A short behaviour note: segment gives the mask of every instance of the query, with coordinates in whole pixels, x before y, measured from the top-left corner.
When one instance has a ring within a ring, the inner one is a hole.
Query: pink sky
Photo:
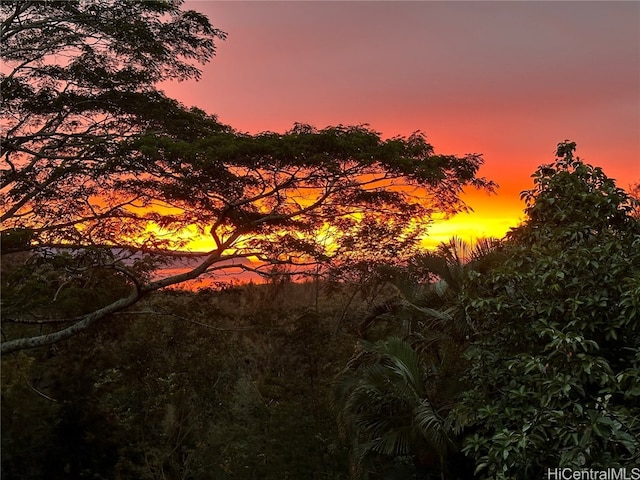
[[[228,40],[218,43],[217,57],[203,69],[202,80],[164,86],[168,94],[187,104],[200,107],[236,129],[253,133],[267,130],[283,132],[297,121],[318,126],[367,123],[387,137],[422,130],[437,152],[449,154],[482,153],[486,162],[480,174],[497,182],[501,187],[495,197],[471,192],[465,197],[476,213],[456,217],[452,222],[432,228],[433,240],[444,240],[456,232],[464,237],[501,235],[523,217],[519,191],[531,187],[530,175],[540,163],[552,162],[556,144],[566,138],[578,143],[578,155],[590,163],[599,165],[624,188],[640,180],[640,2],[333,2],[257,2],[187,1],[184,6],[206,14],[214,26],[228,33]]]

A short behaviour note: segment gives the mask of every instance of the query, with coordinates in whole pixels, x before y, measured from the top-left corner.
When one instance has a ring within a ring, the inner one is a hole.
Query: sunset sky
[[[470,192],[464,198],[476,212],[431,228],[433,243],[457,234],[463,237],[501,236],[523,218],[519,192],[532,186],[530,176],[539,164],[552,162],[557,143],[567,138],[578,143],[578,155],[588,162],[600,166],[624,188],[640,180],[640,2],[398,2],[241,2],[187,1],[184,7],[206,13],[214,26],[228,33],[227,41],[218,43],[217,57],[203,69],[201,81],[164,85],[165,92],[188,105],[198,106],[239,130],[254,133],[267,130],[281,132],[290,129],[295,121],[319,126],[366,123],[386,137],[408,134],[420,129],[439,154],[482,153],[486,163],[480,173],[500,184],[498,195]]]

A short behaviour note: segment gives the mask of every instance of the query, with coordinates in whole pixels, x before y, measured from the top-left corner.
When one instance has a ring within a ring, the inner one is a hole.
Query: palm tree
[[[362,338],[384,338],[390,335],[400,335],[404,337],[412,337],[414,347],[421,349],[416,342],[421,343],[430,348],[433,343],[447,343],[452,341],[456,344],[464,344],[476,331],[477,326],[466,314],[459,299],[469,294],[468,290],[476,283],[471,281],[479,275],[484,274],[503,259],[499,241],[495,239],[480,239],[472,245],[457,237],[453,237],[447,242],[441,244],[436,250],[415,255],[406,267],[389,266],[380,269],[379,275],[394,290],[394,294],[373,306],[360,323],[359,334]]]
[[[418,464],[436,464],[442,477],[448,470],[447,460],[457,452],[456,439],[447,416],[455,404],[462,389],[461,377],[465,367],[462,354],[469,342],[475,327],[467,318],[458,298],[470,284],[469,279],[487,272],[500,256],[497,240],[480,240],[473,246],[455,237],[435,251],[417,255],[407,268],[388,267],[384,273],[389,284],[395,287],[395,295],[376,305],[362,321],[360,332],[362,337],[369,338],[376,335],[374,326],[384,324],[402,337],[383,338],[374,343],[362,340],[353,358],[339,379],[337,393],[340,423],[346,436],[352,440],[352,464],[357,475],[366,477],[369,471],[377,471],[374,464],[382,458],[410,457]]]
[[[385,469],[384,459],[391,460],[401,457],[416,459],[416,463],[422,463],[443,471],[444,460],[454,447],[450,425],[435,409],[429,398],[429,393],[423,366],[417,353],[408,342],[396,336],[373,343],[361,340],[357,353],[343,372],[337,386],[338,421],[343,431],[351,441],[351,457],[353,474],[362,478],[370,478],[370,475]]]

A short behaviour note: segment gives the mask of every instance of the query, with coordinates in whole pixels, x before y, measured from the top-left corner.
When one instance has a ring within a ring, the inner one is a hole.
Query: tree
[[[466,437],[464,451],[475,460],[480,478],[532,478],[543,475],[549,466],[580,468],[606,468],[637,463],[640,455],[640,382],[640,344],[638,300],[640,296],[640,223],[632,216],[634,201],[598,168],[586,164],[574,156],[575,143],[564,142],[559,145],[556,163],[540,166],[533,176],[535,188],[522,194],[527,203],[527,222],[510,232],[502,250],[506,258],[487,275],[478,277],[475,288],[463,300],[467,313],[479,328],[466,355],[470,363],[465,377],[468,387],[455,411]]]
[[[352,444],[351,449],[352,470],[357,477],[370,478],[370,474],[383,474],[394,469],[393,463],[400,459],[409,460],[404,470],[413,471],[414,463],[438,468],[452,446],[449,430],[444,419],[439,414],[429,398],[424,368],[417,353],[409,343],[396,336],[373,343],[361,341],[358,352],[341,375],[337,389],[338,420]]]
[[[629,194],[636,202],[634,207],[632,211],[632,215],[637,219],[640,219],[640,182],[633,184],[629,188]]]
[[[29,275],[11,277],[11,290],[20,294],[35,277],[48,274],[42,290],[51,300],[28,309],[13,301],[13,309],[4,313],[11,323],[35,323],[46,330],[35,336],[17,328],[5,329],[2,353],[51,344],[70,337],[121,310],[129,308],[151,292],[205,275],[232,269],[261,269],[260,264],[249,264],[247,258],[259,258],[265,266],[284,263],[298,265],[327,260],[361,230],[366,229],[368,216],[414,237],[423,230],[433,212],[455,213],[466,208],[459,195],[465,186],[492,189],[493,183],[475,176],[483,160],[479,155],[437,155],[421,133],[385,140],[367,126],[315,128],[299,124],[284,134],[267,132],[254,136],[240,133],[197,108],[189,110],[163,94],[156,86],[160,80],[197,78],[200,74],[194,62],[207,62],[215,52],[214,42],[226,35],[211,26],[207,18],[193,11],[180,11],[180,1],[127,2],[104,0],[93,2],[2,2],[2,57],[8,71],[2,73],[3,104],[2,235],[4,253],[31,251],[37,258]],[[56,308],[55,301],[68,286],[103,289],[95,274],[115,276],[127,293],[103,295],[99,303],[68,316]],[[160,267],[177,256],[193,258],[197,262],[180,274],[163,275]],[[193,233],[210,237],[212,247],[206,252],[184,252]],[[316,240],[324,231],[337,231],[332,248],[325,248]],[[379,249],[396,241],[381,235]]]
[[[78,232],[81,226],[92,231],[83,233],[97,243],[129,232],[127,207],[137,200],[128,196],[101,203],[94,198],[106,190],[117,194],[118,175],[135,175],[143,166],[133,167],[125,150],[126,141],[145,131],[185,137],[185,132],[199,128],[193,123],[203,116],[192,115],[174,101],[165,97],[154,85],[161,80],[198,78],[200,72],[191,62],[207,62],[215,52],[214,40],[224,38],[224,34],[210,25],[206,17],[192,11],[180,12],[180,2],[159,1],[131,3],[106,0],[97,2],[2,2],[2,58],[7,71],[2,73],[3,170],[2,191],[5,203],[1,218],[5,229],[24,229],[31,225],[39,242],[65,240],[77,243],[83,235]]]
[[[481,239],[473,246],[455,237],[434,250],[417,254],[405,266],[380,266],[377,273],[381,282],[393,287],[392,293],[372,308],[360,323],[360,335],[365,338],[338,382],[339,419],[352,444],[352,463],[361,470],[375,470],[371,464],[376,460],[378,470],[383,470],[401,459],[416,464],[425,478],[463,478],[469,475],[469,466],[460,453],[460,440],[455,434],[450,414],[464,387],[461,378],[468,365],[462,357],[475,326],[469,323],[460,302],[478,275],[485,273],[500,257],[497,240]],[[397,413],[388,413],[394,405]],[[407,465],[403,464],[406,476]]]
[[[165,478],[216,479],[246,478],[279,479],[286,478],[347,478],[347,451],[340,446],[330,405],[332,379],[353,350],[351,337],[331,335],[331,321],[337,309],[335,294],[322,293],[319,311],[310,311],[311,285],[299,282],[286,284],[279,295],[287,300],[273,303],[273,286],[250,284],[224,290],[172,291],[151,295],[137,309],[140,313],[122,312],[127,321],[99,323],[83,335],[82,341],[60,342],[54,348],[25,351],[2,357],[2,451],[1,474],[3,479],[122,478],[151,479]]]

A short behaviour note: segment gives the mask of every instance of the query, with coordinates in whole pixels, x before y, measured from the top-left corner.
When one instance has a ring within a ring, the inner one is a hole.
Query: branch
[[[30,320],[14,318],[3,318],[1,322],[5,323],[23,324],[30,325],[42,325],[53,324],[68,323],[74,320],[70,319],[58,319],[36,320]]]
[[[81,320],[66,328],[52,333],[38,336],[5,341],[3,341],[0,347],[0,354],[3,355],[22,350],[53,344],[69,338],[86,329],[97,321],[102,319],[118,311],[122,310],[131,306],[138,302],[144,296],[136,291],[129,296],[121,299],[113,303],[84,316]]]
[[[13,31],[9,28],[13,23],[15,19],[31,7],[32,2],[28,1],[21,2],[17,2],[15,11],[8,17],[3,21],[0,27],[2,34],[1,39],[3,43],[7,42],[10,36],[21,29],[16,29]]]
[[[208,270],[214,264],[230,258],[235,258],[239,257],[235,255],[223,256],[222,252],[230,248],[241,235],[241,232],[237,231],[224,242],[220,248],[210,252],[208,257],[199,265],[193,269],[186,272],[161,279],[150,283],[142,288],[142,293],[147,293],[172,285],[180,283],[197,278]]]
[[[145,285],[136,285],[136,289],[128,297],[123,298],[93,312],[83,316],[71,326],[52,333],[33,337],[4,341],[1,345],[0,354],[3,355],[21,350],[53,344],[71,337],[85,330],[98,321],[123,310],[135,304],[148,294],[159,289],[197,278],[208,270],[214,264],[234,256],[235,255],[222,255],[223,251],[227,249],[240,237],[241,233],[236,231],[225,243],[221,249],[210,252],[208,257],[196,267],[184,273],[163,278]]]
[[[175,258],[201,258],[211,256],[211,251],[202,252],[169,250],[150,248],[142,246],[135,246],[112,244],[103,244],[93,243],[85,245],[74,244],[74,245],[58,243],[41,243],[36,245],[27,245],[22,251],[40,251],[44,250],[61,251],[71,251],[82,250],[88,248],[127,252],[134,254],[137,253],[160,257]],[[246,255],[234,254],[232,255],[225,255],[221,256],[221,260],[252,256],[249,254]],[[17,253],[14,250],[10,253]]]

